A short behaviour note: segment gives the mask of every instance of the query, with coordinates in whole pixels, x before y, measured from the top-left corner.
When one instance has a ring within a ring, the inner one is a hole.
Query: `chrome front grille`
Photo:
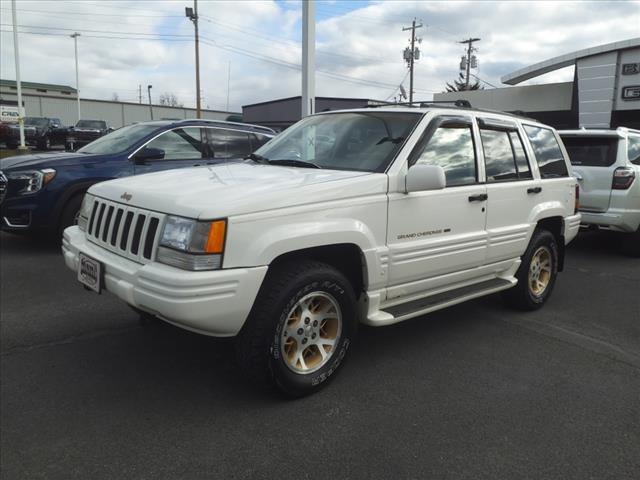
[[[8,187],[8,180],[6,176],[4,175],[2,171],[0,171],[0,204],[3,201],[7,191]]]
[[[92,210],[86,229],[87,238],[92,242],[101,246],[106,249],[140,263],[148,263],[155,257],[158,240],[164,215],[149,211],[132,207],[118,203],[96,198],[93,203]]]

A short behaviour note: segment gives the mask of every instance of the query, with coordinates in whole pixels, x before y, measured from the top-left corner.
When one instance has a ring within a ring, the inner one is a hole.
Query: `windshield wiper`
[[[294,159],[277,159],[273,160],[267,160],[269,164],[276,165],[280,164],[281,165],[285,165],[296,166],[306,168],[312,168],[321,169],[322,167],[312,162]]]
[[[264,164],[269,164],[270,162],[267,158],[257,154],[253,153],[252,153],[243,159],[248,160],[252,160],[257,163]]]

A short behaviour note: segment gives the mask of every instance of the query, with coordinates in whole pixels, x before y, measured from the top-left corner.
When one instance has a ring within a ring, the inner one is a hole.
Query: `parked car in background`
[[[64,145],[65,143],[67,130],[57,118],[39,117],[26,117],[24,121],[24,130],[25,144],[41,150],[47,150],[54,145]],[[18,123],[10,124],[6,143],[7,149],[15,149],[19,145],[20,139],[20,128]]]
[[[147,122],[123,127],[97,140],[75,152],[64,152],[15,156],[0,160],[0,227],[6,231],[39,235],[51,233],[61,234],[62,230],[75,222],[84,193],[91,185],[105,180],[161,170],[200,165],[207,165],[241,159],[273,137],[273,130],[264,127],[218,121],[196,120],[184,120],[176,122]]]
[[[312,394],[333,378],[347,356],[359,322],[374,326],[393,324],[478,297],[502,291],[509,305],[526,310],[540,309],[551,296],[559,272],[563,269],[565,245],[578,233],[577,182],[571,175],[568,157],[555,130],[534,120],[493,112],[427,105],[423,108],[393,107],[327,112],[305,118],[250,155],[251,161],[158,173],[96,184],[85,195],[77,226],[65,229],[62,247],[66,264],[86,287],[96,291],[107,290],[140,311],[192,331],[217,336],[237,336],[237,358],[253,380],[295,396]]]
[[[104,120],[79,120],[75,126],[69,128],[66,133],[66,141],[65,146],[66,150],[73,151],[78,149],[113,130]]]
[[[614,130],[567,130],[559,132],[569,154],[573,171],[579,182],[581,188],[580,205],[583,225],[622,233],[622,249],[632,256],[640,256],[640,131],[621,127]]]

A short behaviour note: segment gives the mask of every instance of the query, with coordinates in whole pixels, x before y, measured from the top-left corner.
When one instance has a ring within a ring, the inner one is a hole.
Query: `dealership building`
[[[83,119],[104,120],[113,128],[117,128],[134,123],[151,120],[153,115],[154,120],[166,119],[175,120],[196,118],[196,112],[195,108],[172,107],[161,105],[151,105],[143,103],[112,101],[81,98],[81,114]],[[76,89],[70,86],[29,82],[21,82],[23,102],[26,116],[59,118],[64,125],[74,125],[78,119]],[[1,79],[0,84],[0,106],[17,107],[17,87],[15,81]],[[214,120],[227,120],[238,121],[241,113],[202,109],[202,118]]]
[[[534,64],[503,76],[500,80],[509,87],[460,92],[449,92],[434,95],[434,100],[439,101],[462,99],[468,100],[473,107],[512,112],[519,112],[558,128],[614,128],[621,126],[640,129],[640,37],[629,40],[607,44],[570,53]],[[523,82],[571,65],[575,66],[573,82],[518,86]]]

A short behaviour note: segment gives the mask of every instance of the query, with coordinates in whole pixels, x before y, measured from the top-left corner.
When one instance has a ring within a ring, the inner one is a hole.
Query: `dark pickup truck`
[[[24,121],[24,126],[25,144],[36,147],[41,150],[47,150],[54,145],[64,145],[66,140],[67,130],[58,118],[36,117],[26,117]],[[19,145],[20,139],[19,125],[17,123],[9,125],[6,137],[6,145],[8,149],[15,149]]]
[[[65,147],[68,151],[74,151],[83,146],[114,130],[103,120],[79,120],[74,127],[70,127],[67,131]]]

